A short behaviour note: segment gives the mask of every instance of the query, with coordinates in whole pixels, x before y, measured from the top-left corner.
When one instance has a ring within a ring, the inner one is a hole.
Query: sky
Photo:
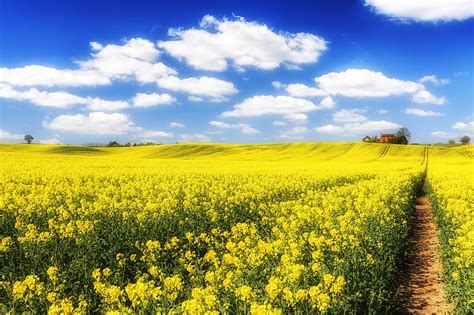
[[[110,141],[167,143],[188,142],[262,143],[298,141],[358,141],[364,137],[394,132],[404,126],[412,132],[412,142],[424,143],[443,142],[474,134],[474,86],[473,82],[474,48],[474,5],[472,0],[446,1],[442,0],[246,1],[90,1],[0,0],[0,142],[22,142],[25,134],[33,134],[36,143],[64,143],[71,144],[106,143]]]

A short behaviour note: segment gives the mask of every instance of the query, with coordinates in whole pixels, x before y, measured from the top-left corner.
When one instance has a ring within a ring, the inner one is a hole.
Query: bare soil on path
[[[437,228],[431,210],[431,205],[426,195],[417,198],[417,202],[416,209],[413,220],[412,231],[409,240],[409,249],[406,264],[403,269],[399,274],[398,288],[399,296],[396,311],[397,314],[449,314],[455,307],[446,300],[442,279],[442,267],[441,260],[439,256],[440,250]]]

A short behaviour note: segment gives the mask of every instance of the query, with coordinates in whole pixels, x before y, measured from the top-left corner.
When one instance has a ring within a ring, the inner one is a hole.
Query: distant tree
[[[133,145],[129,142],[128,142],[123,146],[127,147],[131,147]]]
[[[35,138],[31,135],[28,134],[24,136],[24,140],[29,144],[31,144],[31,143],[34,139]]]
[[[448,144],[452,145],[456,143],[455,140],[450,140],[449,139]]]
[[[155,143],[150,141],[145,144],[147,146],[155,145]]]
[[[119,147],[122,145],[116,141],[112,141],[108,143],[107,146],[108,147]]]
[[[411,133],[407,128],[403,127],[396,133],[394,138],[391,139],[390,143],[399,144],[408,144],[411,136]]]
[[[471,139],[470,138],[470,137],[466,135],[464,136],[460,139],[460,141],[461,143],[465,145],[465,144],[469,144]]]
[[[366,136],[361,140],[364,142],[372,142],[372,138],[370,136]]]

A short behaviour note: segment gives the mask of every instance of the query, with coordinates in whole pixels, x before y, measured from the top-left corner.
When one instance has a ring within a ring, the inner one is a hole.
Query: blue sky
[[[367,0],[314,2],[310,1],[113,1],[6,1],[0,2],[0,142],[21,142],[24,134],[31,133],[37,142],[56,143],[128,142],[150,141],[168,143],[188,141],[234,142],[243,143],[295,141],[357,141],[364,136],[395,131],[403,125],[412,131],[412,141],[425,143],[459,139],[463,134],[473,135],[474,6],[470,0],[462,0],[454,4],[444,1],[414,1]]]

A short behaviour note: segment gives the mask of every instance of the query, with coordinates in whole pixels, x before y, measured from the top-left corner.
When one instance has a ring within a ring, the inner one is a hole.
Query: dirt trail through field
[[[417,198],[416,211],[414,217],[412,229],[412,233],[409,240],[409,249],[406,266],[400,273],[399,286],[399,298],[396,312],[400,314],[449,314],[453,309],[453,305],[446,300],[442,279],[442,267],[439,255],[439,243],[437,229],[432,215],[431,206],[426,195]]]

